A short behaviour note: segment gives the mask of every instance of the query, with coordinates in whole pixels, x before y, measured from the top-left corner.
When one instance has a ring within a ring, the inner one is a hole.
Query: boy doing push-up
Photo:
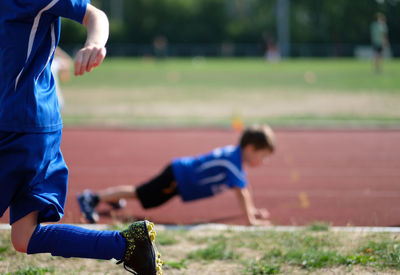
[[[270,213],[265,209],[259,209],[255,207],[252,197],[247,187],[248,182],[242,166],[256,167],[260,166],[265,158],[269,157],[275,151],[275,140],[273,132],[269,126],[253,126],[243,131],[238,145],[218,148],[209,153],[197,156],[184,157],[175,159],[158,175],[138,187],[132,185],[114,186],[94,193],[88,189],[78,196],[78,201],[81,209],[89,222],[94,223],[98,221],[98,215],[96,211],[98,204],[102,202],[110,204],[116,208],[121,207],[121,199],[131,198],[139,200],[142,206],[146,209],[159,206],[175,196],[180,196],[184,202],[210,197],[230,188],[236,193],[247,219],[249,225],[269,225],[268,217]]]

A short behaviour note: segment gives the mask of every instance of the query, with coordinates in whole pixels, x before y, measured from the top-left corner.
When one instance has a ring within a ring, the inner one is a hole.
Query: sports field
[[[85,187],[104,188],[110,186],[106,178],[113,177],[116,185],[131,181],[137,184],[152,176],[174,157],[206,152],[215,147],[235,143],[238,136],[230,130],[233,117],[239,118],[246,124],[266,122],[275,126],[278,134],[278,152],[267,166],[254,172],[249,171],[251,181],[257,190],[265,190],[258,199],[264,208],[273,208],[272,217],[277,224],[303,224],[318,220],[327,220],[336,225],[350,224],[376,226],[391,226],[400,224],[393,213],[397,211],[396,197],[399,191],[396,186],[399,176],[396,168],[399,164],[397,140],[400,126],[400,82],[400,60],[386,61],[383,74],[373,74],[371,62],[351,59],[294,59],[272,64],[262,59],[207,59],[201,58],[156,60],[151,58],[131,59],[108,58],[104,65],[84,77],[75,78],[63,87],[66,103],[63,117],[67,127],[64,133],[63,150],[71,170],[70,198]],[[201,206],[195,209],[197,215],[184,213],[175,216],[167,209],[144,213],[139,210],[135,213],[138,217],[151,213],[150,217],[161,223],[192,223],[218,221],[229,223],[244,223],[235,211],[224,216],[201,214]],[[117,128],[126,130],[139,128],[153,128],[153,131],[111,131]],[[76,222],[76,210],[71,209],[65,217]],[[98,131],[84,131],[88,127],[95,127]],[[179,130],[163,131],[168,127]],[[326,128],[337,131],[319,131]],[[85,156],[92,156],[84,163]],[[394,205],[388,209],[383,205]],[[339,196],[346,190],[345,196]],[[225,201],[232,201],[226,196]]]
[[[267,122],[275,126],[317,126],[321,127],[338,126],[398,126],[400,119],[400,60],[392,60],[385,63],[383,74],[373,74],[371,62],[351,59],[296,59],[275,64],[268,63],[262,59],[206,59],[202,58],[157,60],[150,58],[132,59],[126,58],[122,59],[108,58],[101,67],[84,77],[76,78],[63,86],[67,106],[64,111],[64,120],[67,125],[78,125],[159,126],[229,126],[232,117],[238,116],[243,118],[246,123]]]
[[[394,60],[386,62],[383,74],[374,75],[370,62],[348,59],[308,60],[300,59],[271,64],[261,59],[183,59],[158,61],[150,58],[138,59],[118,59],[108,58],[104,65],[84,77],[75,78],[62,86],[66,103],[63,113],[65,125],[62,144],[64,156],[70,169],[70,180],[64,222],[84,223],[74,197],[85,188],[99,189],[116,184],[137,184],[158,172],[173,157],[205,152],[215,147],[236,142],[239,134],[231,129],[232,120],[237,117],[246,124],[266,122],[275,127],[278,139],[277,153],[261,168],[247,170],[257,206],[269,208],[272,222],[277,225],[311,225],[294,231],[279,231],[278,227],[264,228],[250,228],[246,231],[205,229],[196,231],[178,227],[160,230],[158,242],[166,264],[165,274],[398,274],[400,269],[399,232],[385,233],[337,231],[330,225],[399,226],[400,169],[400,107],[400,61]],[[158,209],[143,211],[136,202],[130,202],[125,210],[108,212],[106,207],[101,208],[101,223],[110,223],[111,228],[121,228],[120,222],[146,217],[158,224],[200,224],[212,222],[231,224],[245,224],[240,209],[230,193],[226,192],[219,197],[184,205],[177,198]],[[15,252],[10,245],[9,231],[3,229],[0,233],[0,274],[127,274],[110,262],[52,257],[48,255],[26,256]],[[8,211],[0,222],[8,223]]]

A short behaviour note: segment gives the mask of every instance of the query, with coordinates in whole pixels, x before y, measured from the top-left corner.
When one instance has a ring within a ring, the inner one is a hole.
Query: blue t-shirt
[[[186,157],[174,159],[172,165],[175,179],[177,183],[179,193],[184,201],[188,201],[212,196],[221,192],[228,188],[236,187],[243,188],[247,185],[246,175],[242,169],[242,163],[241,148],[237,146],[226,146],[221,148],[218,148],[207,154],[194,157]]]
[[[81,23],[86,12],[88,0],[0,0],[0,130],[16,132],[47,132],[62,129],[62,124],[55,87],[55,83],[51,71],[51,64],[56,46],[58,45],[60,33],[60,17],[68,18]]]

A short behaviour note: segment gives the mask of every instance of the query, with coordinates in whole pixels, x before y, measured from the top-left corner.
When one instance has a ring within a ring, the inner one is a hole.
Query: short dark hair
[[[275,149],[275,137],[273,132],[271,128],[267,125],[254,125],[249,127],[244,130],[240,139],[240,144],[239,144],[242,149],[248,145],[253,145],[256,150],[267,149],[274,153]]]

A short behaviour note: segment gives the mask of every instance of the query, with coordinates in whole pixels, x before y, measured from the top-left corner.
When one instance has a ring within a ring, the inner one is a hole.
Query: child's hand
[[[268,218],[270,215],[267,209],[261,208],[262,209],[254,208],[253,211],[253,215],[250,215],[249,217],[249,221],[250,225],[263,226],[270,226],[271,224],[271,223],[268,219]]]
[[[75,59],[75,73],[73,74],[77,75],[75,76],[82,75],[86,72],[89,72],[94,68],[100,65],[103,61],[106,55],[106,51],[105,47],[100,46],[90,45],[91,46],[86,46],[80,50],[78,52]]]
[[[255,213],[254,214],[257,219],[268,219],[270,215],[269,211],[268,210],[264,208],[259,208],[261,209],[255,209]]]

